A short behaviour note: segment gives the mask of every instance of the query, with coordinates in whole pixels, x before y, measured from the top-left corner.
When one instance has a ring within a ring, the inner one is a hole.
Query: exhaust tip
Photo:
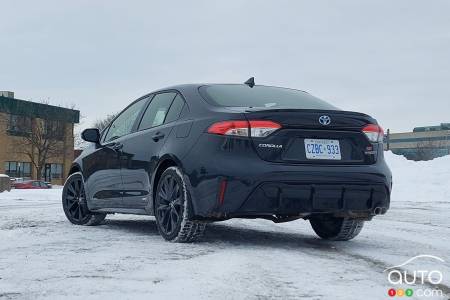
[[[375,209],[374,207],[373,214],[376,215],[380,215],[384,213],[384,209],[381,207],[376,207]]]

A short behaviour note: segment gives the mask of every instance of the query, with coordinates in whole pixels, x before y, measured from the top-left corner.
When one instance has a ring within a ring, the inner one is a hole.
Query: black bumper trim
[[[287,214],[322,213],[326,213],[365,212],[369,214],[375,214],[376,208],[380,208],[384,214],[389,207],[390,198],[388,190],[384,184],[317,184],[266,182],[259,185],[235,213],[242,214],[252,214],[256,213],[265,214],[278,214],[283,215]]]

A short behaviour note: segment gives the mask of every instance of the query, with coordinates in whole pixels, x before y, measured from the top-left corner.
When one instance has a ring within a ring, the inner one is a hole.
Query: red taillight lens
[[[249,120],[250,128],[252,137],[265,137],[269,135],[275,131],[281,128],[281,125],[277,123],[270,121]]]
[[[277,123],[270,121],[258,120],[242,121],[238,121],[225,121],[216,123],[210,126],[208,130],[208,133],[223,135],[245,136],[260,137],[265,137],[269,135],[282,126]]]
[[[382,142],[384,137],[384,132],[382,128],[382,127],[379,126],[374,124],[367,124],[362,130],[362,131],[367,137],[371,142]]]
[[[244,136],[248,136],[249,123],[246,121],[222,121],[224,122],[219,122],[214,124],[209,127],[208,132],[209,133],[211,133],[221,135],[227,135]]]

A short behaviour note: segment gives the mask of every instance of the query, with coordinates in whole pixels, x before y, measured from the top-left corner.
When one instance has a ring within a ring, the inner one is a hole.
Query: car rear
[[[207,218],[297,216],[306,217],[316,214],[329,214],[370,219],[373,215],[385,213],[389,207],[391,183],[391,174],[383,158],[383,131],[374,119],[362,113],[343,111],[302,91],[274,87],[238,85],[209,85],[200,87],[199,93],[213,109],[215,120],[208,125],[197,144],[205,171],[209,176],[204,180],[199,180],[192,190],[197,200],[194,204],[196,215]],[[193,160],[199,154],[191,154]]]

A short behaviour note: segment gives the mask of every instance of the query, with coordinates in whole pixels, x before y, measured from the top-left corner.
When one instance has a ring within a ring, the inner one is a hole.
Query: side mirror
[[[85,129],[81,134],[82,139],[85,141],[94,143],[98,144],[100,141],[100,131],[96,128],[88,128],[90,129]]]

